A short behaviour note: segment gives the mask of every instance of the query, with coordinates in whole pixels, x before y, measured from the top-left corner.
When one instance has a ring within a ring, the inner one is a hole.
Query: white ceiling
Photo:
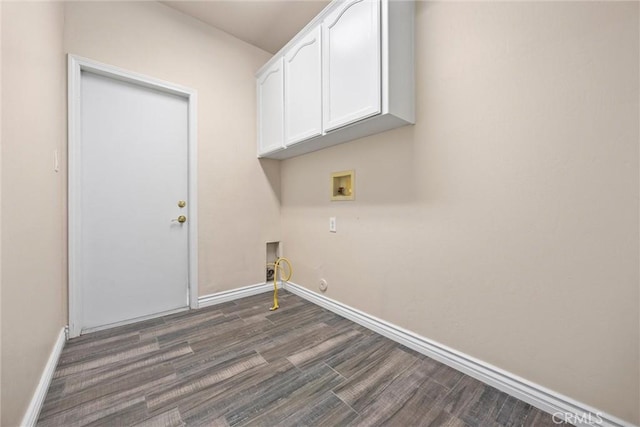
[[[227,0],[193,1],[185,0],[181,1],[163,1],[162,3],[220,29],[240,39],[269,52],[274,53],[280,49],[328,4],[330,0]]]

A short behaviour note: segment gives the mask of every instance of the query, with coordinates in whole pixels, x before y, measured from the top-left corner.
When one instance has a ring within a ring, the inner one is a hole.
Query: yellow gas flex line
[[[273,299],[274,303],[270,310],[271,311],[277,310],[279,307],[277,295],[279,290],[277,288],[278,272],[283,268],[279,265],[282,263],[286,263],[288,267],[288,274],[286,278],[281,278],[281,281],[287,281],[291,278],[292,274],[292,269],[291,264],[288,259],[283,257],[279,257],[275,263],[268,263],[267,266],[274,266],[274,294]]]

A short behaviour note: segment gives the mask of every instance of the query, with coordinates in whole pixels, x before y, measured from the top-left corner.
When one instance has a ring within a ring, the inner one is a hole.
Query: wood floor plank
[[[442,427],[469,427],[465,422],[458,418],[452,415],[446,411],[436,406],[431,409],[415,426]]]
[[[190,342],[201,338],[205,338],[209,336],[213,333],[219,333],[226,330],[237,328],[245,323],[237,317],[229,317],[220,315],[222,316],[216,316],[203,324],[196,325],[195,327],[171,331],[157,336],[156,339],[160,346],[164,347],[172,345],[176,343],[185,341]]]
[[[58,362],[61,365],[76,363],[80,361],[91,357],[96,354],[116,348],[128,345],[137,344],[140,340],[140,334],[137,332],[133,332],[118,336],[113,336],[100,340],[96,340],[95,342],[87,341],[69,347],[65,346]]]
[[[366,366],[344,383],[333,390],[338,397],[359,413],[364,408],[372,403],[396,377],[415,362],[417,358],[398,348],[394,348],[391,352]]]
[[[270,312],[272,294],[262,294],[201,309],[182,312],[138,323],[84,335],[66,342],[39,417],[37,426],[137,426],[141,427],[216,426],[358,426],[549,427],[557,425],[549,415],[497,390],[290,293],[283,291],[279,295],[280,309]]]
[[[335,336],[335,331],[323,322],[311,324],[306,327],[297,328],[277,336],[273,337],[271,342],[257,349],[267,361],[272,361],[282,357],[287,357],[304,350],[309,347],[317,345],[329,338]]]
[[[132,427],[180,427],[185,426],[179,411],[177,408],[172,408],[169,410],[161,413],[157,415],[143,420],[132,425]]]
[[[118,339],[131,332],[138,333],[147,328],[163,324],[165,323],[165,317],[159,317],[125,325],[81,335],[78,337],[73,338],[67,341],[64,348],[71,347],[87,342],[94,342],[103,341],[112,338]],[[186,310],[184,313],[188,313]]]
[[[207,328],[223,323],[226,319],[222,313],[216,312],[212,312],[205,315],[199,315],[195,313],[191,316],[186,316],[164,324],[149,328],[139,333],[140,339],[144,340],[161,336],[164,337],[172,336],[181,332],[199,330]]]
[[[379,335],[365,337],[343,352],[333,355],[325,362],[346,378],[350,377],[375,361],[388,356],[393,350],[397,348],[397,344]]]
[[[64,391],[66,386],[66,378],[59,378],[55,379],[52,379],[51,383],[47,392],[47,394],[43,403],[43,407],[49,403],[49,402],[58,400],[64,395]]]
[[[221,311],[221,309],[228,306],[232,307],[236,306],[236,301],[230,301],[215,305],[194,309],[183,311],[162,317],[164,322],[169,323],[186,317],[199,316],[199,315],[206,316],[213,312],[217,313]]]
[[[495,421],[498,415],[503,408],[509,396],[505,393],[501,392],[493,387],[486,385],[485,384],[483,390],[478,399],[473,402],[460,416],[462,420],[471,425],[486,425],[490,424],[492,420]]]
[[[269,391],[276,390],[282,386],[293,381],[300,375],[300,371],[284,358],[256,370],[255,375],[249,375],[239,382],[231,389],[223,389],[224,392],[213,395],[211,399],[200,401],[198,405],[194,406],[188,401],[180,405],[181,413],[187,424],[196,426],[205,425],[221,417],[226,417],[230,412],[235,411],[239,408],[251,404],[255,399],[262,398],[269,402],[275,396]]]
[[[169,383],[175,380],[175,374],[171,374],[167,376],[118,393],[113,393],[97,399],[82,403],[69,409],[48,416],[44,415],[40,420],[38,424],[46,427],[50,426],[54,427],[59,426],[81,426],[86,425],[105,417],[123,411],[129,410],[132,406],[140,403],[144,403],[144,390],[152,390],[159,386]]]
[[[87,427],[104,427],[125,426],[129,426],[146,416],[146,405],[144,402],[140,402],[126,408],[125,410],[117,411],[91,422],[85,425]]]
[[[523,426],[533,409],[530,405],[511,396],[508,396],[501,408],[496,418],[495,417],[496,422],[502,426],[509,427]]]
[[[287,322],[287,323],[294,322],[302,322],[308,319],[319,317],[323,315],[332,314],[318,306],[309,306],[303,303],[304,304],[298,304],[293,307],[288,307],[276,310],[267,315],[267,318],[274,323]],[[330,318],[334,316],[326,316]]]
[[[193,424],[195,420],[207,420],[212,422],[216,419],[223,417],[231,405],[238,404],[239,400],[245,398],[255,398],[260,395],[261,391],[277,377],[283,378],[297,373],[297,369],[287,360],[283,359],[264,366],[260,366],[222,382],[206,390],[186,397],[177,403],[183,418],[188,421],[189,425]]]
[[[558,417],[553,418],[552,415],[542,411],[534,408],[528,417],[522,427],[544,427],[567,426],[571,424],[560,421],[562,420]]]
[[[273,332],[266,320],[264,324],[257,323],[245,324],[238,323],[237,327],[222,331],[217,331],[208,335],[192,338],[189,343],[196,354],[202,351],[219,350],[223,350],[226,348],[233,348],[239,346],[246,348],[252,348],[260,342],[271,340],[271,336]]]
[[[253,353],[239,359],[228,361],[220,366],[212,372],[204,376],[198,375],[186,378],[173,386],[172,388],[150,395],[147,400],[147,404],[150,409],[161,405],[165,405],[169,402],[177,400],[181,397],[209,387],[244,371],[267,363],[259,354]]]
[[[221,369],[226,364],[249,357],[253,357],[258,354],[255,350],[245,347],[239,346],[237,351],[232,351],[228,348],[222,349],[212,349],[199,351],[174,361],[173,365],[179,375],[184,378],[191,377],[195,375],[199,375]]]
[[[298,372],[291,380],[283,382],[276,381],[261,393],[261,399],[254,399],[236,407],[224,416],[231,427],[245,424],[261,416],[268,417],[264,425],[277,425],[279,421],[289,415],[287,408],[289,402],[310,401],[317,395],[321,395],[328,392],[344,380],[336,372],[326,365],[320,365],[304,372]]]
[[[139,371],[147,367],[152,366],[176,359],[193,353],[189,345],[185,343],[181,343],[171,347],[165,348],[149,353],[144,354],[139,357],[99,368],[79,372],[74,375],[70,375],[64,378],[65,382],[64,387],[65,394],[71,394],[85,389],[108,380]]]
[[[130,375],[117,377],[110,381],[102,381],[92,386],[83,389],[81,393],[74,393],[68,394],[55,401],[46,403],[42,409],[43,416],[47,417],[55,414],[103,397],[109,395],[121,393],[126,393],[131,389],[140,389],[141,385],[152,383],[157,380],[176,375],[172,366],[168,363],[163,364],[155,364],[136,371]]]
[[[272,405],[270,410],[263,408],[258,414],[244,422],[237,422],[233,418],[233,413],[226,417],[228,421],[231,425],[237,424],[246,425],[267,425],[278,426],[282,425],[285,419],[291,420],[294,415],[309,408],[313,408],[324,401],[331,394],[330,390],[345,380],[327,365],[315,366],[300,374],[300,381],[304,384],[300,387],[293,386],[290,393],[278,399],[277,403]]]
[[[421,359],[416,359],[408,368],[403,371],[379,394],[378,398],[368,404],[359,410],[360,416],[357,422],[359,426],[382,425],[389,424],[390,420],[403,409],[405,405],[417,392],[429,378],[430,370],[425,366],[429,365]],[[398,416],[394,422],[403,425],[411,425],[404,422],[407,420],[400,420]]]
[[[440,400],[439,405],[447,412],[455,416],[462,414],[468,407],[476,402],[484,391],[484,384],[473,378],[465,376]]]
[[[443,364],[438,363],[438,368],[433,372],[432,377],[434,381],[438,382],[447,388],[452,389],[461,379],[465,377],[463,373]]]
[[[265,318],[273,312],[269,310],[272,301],[266,300],[261,296],[257,296],[249,301],[240,303],[235,307],[229,307],[221,310],[222,313],[227,314],[233,314],[243,318],[253,316],[257,314],[264,316]],[[285,312],[294,307],[302,305],[302,301],[291,301],[284,299],[280,296],[279,300],[283,305],[281,312]]]
[[[425,422],[430,419],[435,415],[429,413],[435,409],[441,410],[437,404],[440,397],[448,392],[446,388],[438,382],[428,379],[419,386],[403,403],[401,407],[394,412],[386,415],[387,419],[387,425],[393,426],[398,425],[409,426],[428,425],[432,421]],[[371,409],[367,408],[366,412],[375,410],[375,404]]]
[[[128,346],[109,353],[105,355],[99,353],[92,358],[88,358],[80,362],[61,366],[54,372],[54,378],[68,375],[108,365],[115,362],[121,362],[124,360],[147,354],[160,349],[158,343],[155,341],[137,343],[132,346]]]
[[[361,337],[361,333],[354,331],[349,331],[344,333],[340,333],[330,337],[314,345],[309,346],[287,357],[290,362],[300,368],[304,368],[307,365],[322,361],[335,354],[340,352],[351,342],[356,339]]]
[[[348,425],[358,417],[357,413],[336,396],[332,393],[328,393],[323,399],[316,403],[305,406],[294,412],[286,418],[279,422],[279,426],[284,427],[311,426],[344,426]],[[256,422],[251,424],[256,426],[261,425]]]
[[[258,314],[249,315],[247,314],[242,316],[238,316],[243,320],[245,324],[249,325],[250,324],[254,324],[259,323],[275,325],[269,320],[268,320],[265,314],[260,313]]]
[[[482,384],[481,392],[475,399],[471,400],[464,411],[460,412],[457,416],[470,426],[482,426],[490,424],[491,420],[495,418],[504,404],[508,396],[504,393],[486,384]]]

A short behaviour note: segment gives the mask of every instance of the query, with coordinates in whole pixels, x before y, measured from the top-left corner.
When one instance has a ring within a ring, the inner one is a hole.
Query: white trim
[[[635,425],[527,380],[468,355],[416,334],[410,331],[341,303],[291,282],[285,282],[284,289],[397,342],[464,373],[551,414],[557,413],[568,414],[568,420],[577,426],[633,427]],[[587,422],[589,413],[595,422]]]
[[[166,316],[173,314],[187,311],[191,309],[190,307],[183,307],[179,308],[152,314],[144,316],[137,317],[132,319],[128,319],[121,321],[95,327],[85,328],[82,329],[82,334],[86,334],[122,326],[128,325],[148,320]]]
[[[198,307],[200,308],[219,304],[259,294],[273,291],[273,282],[261,283],[225,291],[220,292],[199,297],[198,300]],[[278,285],[278,290],[283,288],[282,281]]]
[[[52,349],[46,364],[34,393],[20,425],[24,427],[28,427],[35,426],[56,368],[59,359],[65,343],[66,327],[63,327],[60,331]]]
[[[77,200],[76,189],[72,183],[80,176],[79,166],[80,160],[79,142],[81,137],[81,123],[80,119],[81,109],[81,69],[73,55],[68,55],[68,293],[69,337],[79,336],[80,332],[80,287],[76,285],[79,281],[75,260],[78,256],[76,249],[80,244],[79,234],[76,230],[79,226],[79,201]]]
[[[197,144],[197,93],[195,90],[190,92],[188,99],[189,104],[188,109],[189,113],[188,122],[188,172],[189,228],[188,232],[189,270],[188,303],[190,308],[194,309],[198,307],[198,207],[197,165],[198,163]]]
[[[74,55],[68,54],[68,237],[69,337],[77,337],[81,331],[80,309],[81,305],[81,289],[79,285],[77,248],[79,247],[80,209],[79,192],[81,123],[80,119],[81,109],[81,72],[85,71],[184,97],[188,100],[189,115],[188,124],[188,150],[189,242],[189,273],[186,304],[191,308],[196,308],[198,299],[198,257],[197,178],[197,92],[192,89],[174,84]]]

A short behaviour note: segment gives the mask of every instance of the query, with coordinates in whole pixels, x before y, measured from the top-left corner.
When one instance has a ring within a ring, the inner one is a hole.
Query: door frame
[[[82,290],[80,286],[78,249],[80,245],[81,206],[80,202],[81,150],[81,72],[86,71],[117,80],[156,90],[185,98],[188,102],[188,198],[190,207],[189,211],[188,232],[188,270],[187,307],[193,309],[198,307],[198,278],[197,189],[197,94],[195,90],[78,56],[69,54],[68,59],[68,295],[69,337],[79,336],[81,331],[80,318],[82,303]],[[132,323],[127,321],[120,324]]]

